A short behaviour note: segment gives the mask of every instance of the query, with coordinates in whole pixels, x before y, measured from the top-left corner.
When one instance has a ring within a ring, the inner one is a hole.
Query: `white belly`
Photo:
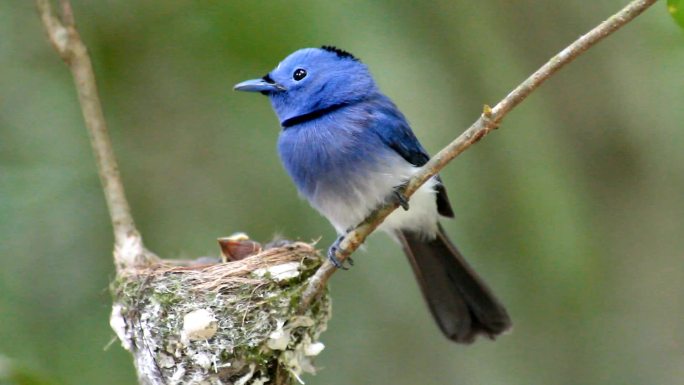
[[[340,234],[360,223],[374,209],[388,198],[395,187],[401,185],[419,169],[397,156],[386,163],[376,165],[372,168],[356,173],[354,177],[345,181],[340,189],[339,180],[335,183],[338,187],[334,190],[329,189],[322,185],[318,187],[311,201],[312,205],[326,217]],[[423,233],[426,237],[431,238],[436,233],[438,216],[434,186],[437,182],[432,178],[409,198],[409,210],[407,211],[400,207],[387,217],[379,228],[391,234],[397,229],[410,230]]]

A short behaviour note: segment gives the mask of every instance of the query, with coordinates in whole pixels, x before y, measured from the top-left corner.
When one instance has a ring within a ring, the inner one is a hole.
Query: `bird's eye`
[[[295,81],[299,81],[303,79],[307,74],[306,70],[302,69],[303,68],[299,68],[295,70],[293,74],[293,78]]]

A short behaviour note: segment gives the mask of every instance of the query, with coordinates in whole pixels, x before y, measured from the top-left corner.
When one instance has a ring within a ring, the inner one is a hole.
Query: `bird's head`
[[[348,52],[329,46],[324,46],[320,48],[307,48],[296,51],[284,59],[276,68],[260,79],[249,80],[235,85],[234,90],[260,92],[270,98],[273,107],[281,122],[300,116],[340,105],[352,104],[365,98],[376,90],[375,84],[366,66],[360,61]]]

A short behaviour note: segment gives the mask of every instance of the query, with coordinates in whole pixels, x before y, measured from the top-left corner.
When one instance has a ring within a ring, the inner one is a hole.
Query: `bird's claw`
[[[392,198],[395,203],[396,203],[406,211],[410,210],[409,209],[409,200],[400,190],[396,189],[392,191]]]
[[[353,266],[354,264],[353,260],[349,257],[348,257],[342,261],[337,257],[337,252],[339,251],[341,242],[344,238],[344,235],[338,237],[335,241],[329,248],[327,252],[327,256],[330,261],[335,267],[339,269],[348,270],[349,268],[344,265],[344,262],[348,262],[349,266]]]

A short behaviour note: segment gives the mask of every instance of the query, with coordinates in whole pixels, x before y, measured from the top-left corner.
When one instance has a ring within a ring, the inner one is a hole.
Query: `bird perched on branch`
[[[437,175],[416,191],[409,202],[401,192],[402,186],[430,157],[416,138],[404,116],[390,99],[379,90],[367,67],[351,53],[332,47],[299,49],[287,57],[272,71],[260,79],[249,80],[236,85],[234,90],[259,92],[268,96],[282,127],[278,142],[278,149],[283,164],[302,195],[343,235],[361,222],[378,206],[390,200],[402,206],[404,210],[396,210],[379,226],[400,242],[409,260],[430,309],[443,333],[454,342],[471,343],[480,334],[493,338],[511,327],[511,321],[505,309],[484,282],[471,268],[444,232],[438,221],[439,216],[453,217],[453,212],[444,186]],[[341,236],[330,249],[327,255],[337,267],[342,267],[335,255]]]

